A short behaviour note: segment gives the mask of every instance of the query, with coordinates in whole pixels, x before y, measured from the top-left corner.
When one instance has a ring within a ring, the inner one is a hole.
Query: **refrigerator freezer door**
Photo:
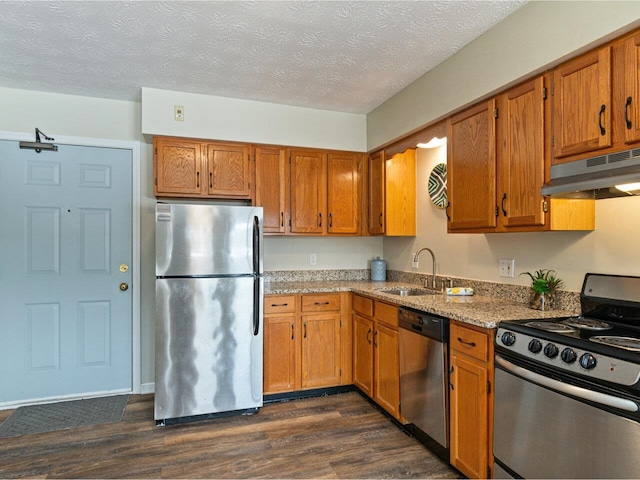
[[[173,278],[156,280],[156,368],[155,391],[155,419],[160,420],[261,407],[263,401],[262,386],[263,330],[261,321],[256,329],[255,318],[262,319],[263,288],[262,278],[246,277],[229,278]]]
[[[262,207],[226,206],[185,204],[169,204],[157,203],[156,208],[156,276],[163,277],[188,276],[205,276],[263,274],[262,224],[263,212]]]

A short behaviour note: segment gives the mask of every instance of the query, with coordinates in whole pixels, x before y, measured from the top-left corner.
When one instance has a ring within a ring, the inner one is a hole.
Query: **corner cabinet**
[[[215,199],[253,199],[253,172],[250,157],[250,146],[242,144],[219,143],[168,137],[154,137],[153,143],[154,155],[154,195],[158,197],[206,198]]]
[[[347,294],[330,293],[326,294],[277,295],[265,297],[264,320],[264,394],[270,394],[343,385],[351,383],[351,328],[349,322],[343,321],[343,317],[350,304]]]
[[[383,150],[370,155],[368,166],[368,203],[367,226],[369,235],[404,236],[416,236],[416,154],[415,149],[409,149],[403,153],[398,153],[387,159]]]
[[[450,321],[450,366],[449,370],[450,418],[450,463],[469,478],[492,478],[493,458],[492,449],[493,433],[493,350],[492,331]]]
[[[396,419],[401,420],[400,406],[398,336],[398,306],[353,294],[353,383],[364,393]]]
[[[540,192],[549,174],[549,145],[545,135],[550,113],[547,97],[549,77],[545,75],[526,82],[496,97],[473,107],[451,118],[450,122],[448,152],[448,191],[450,200],[447,209],[449,233],[488,233],[563,230],[593,230],[595,226],[595,202],[588,199],[558,199],[541,196]]]

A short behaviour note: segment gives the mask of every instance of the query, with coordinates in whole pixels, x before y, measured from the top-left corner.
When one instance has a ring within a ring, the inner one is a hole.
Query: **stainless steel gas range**
[[[593,274],[586,274],[581,293],[582,316],[549,320],[501,322],[496,335],[494,429],[495,478],[640,478],[640,277]]]

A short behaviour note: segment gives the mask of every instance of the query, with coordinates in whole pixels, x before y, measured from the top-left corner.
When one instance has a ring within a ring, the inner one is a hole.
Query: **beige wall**
[[[369,151],[388,143],[437,120],[448,116],[451,112],[500,90],[536,72],[542,71],[579,52],[640,24],[640,1],[534,1],[526,4],[493,28],[371,112],[367,116],[367,144]]]

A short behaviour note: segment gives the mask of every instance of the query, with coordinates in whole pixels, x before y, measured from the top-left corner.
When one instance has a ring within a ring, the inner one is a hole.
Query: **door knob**
[[[123,282],[124,283],[121,283],[119,287],[121,291],[125,291],[128,290],[129,287],[127,283]]]

